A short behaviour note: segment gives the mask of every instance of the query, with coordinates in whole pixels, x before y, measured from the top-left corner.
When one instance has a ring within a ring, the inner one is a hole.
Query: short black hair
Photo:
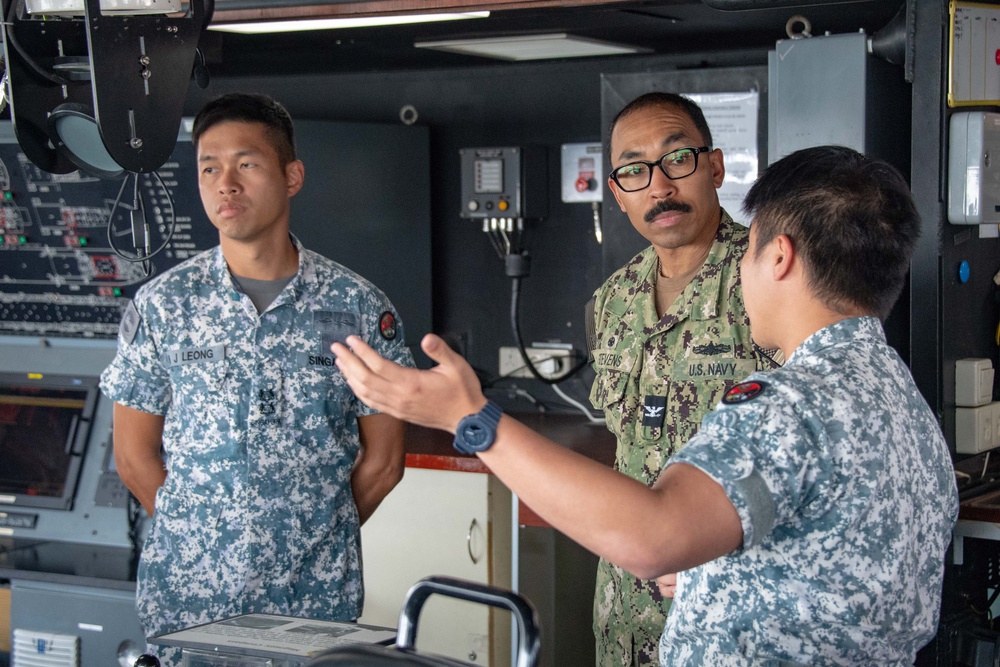
[[[778,235],[787,235],[804,263],[811,288],[834,311],[845,313],[854,308],[885,319],[901,293],[921,226],[920,219],[905,179],[892,165],[841,146],[820,146],[797,151],[769,166],[749,190],[743,206],[755,229],[757,254]]]
[[[197,147],[200,138],[205,131],[219,123],[232,122],[258,123],[266,126],[267,134],[284,166],[296,159],[293,122],[286,108],[269,96],[249,93],[227,93],[209,102],[200,111],[194,121],[192,132],[192,143]]]
[[[664,106],[677,108],[688,116],[700,133],[705,146],[714,147],[711,132],[702,110],[699,105],[689,98],[678,94],[666,92],[652,92],[641,95],[630,102],[616,114],[609,127],[607,152],[612,161],[610,141],[617,123],[626,116],[636,111],[647,108]]]

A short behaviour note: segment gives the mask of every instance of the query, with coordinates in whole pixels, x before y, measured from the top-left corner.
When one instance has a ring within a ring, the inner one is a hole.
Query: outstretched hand
[[[357,397],[368,406],[403,420],[424,426],[455,432],[458,423],[463,417],[481,410],[486,401],[475,373],[463,358],[448,347],[440,337],[429,333],[421,340],[421,349],[438,365],[429,370],[406,368],[385,359],[357,336],[349,336],[345,344],[335,343],[330,347],[337,359],[336,364]]]

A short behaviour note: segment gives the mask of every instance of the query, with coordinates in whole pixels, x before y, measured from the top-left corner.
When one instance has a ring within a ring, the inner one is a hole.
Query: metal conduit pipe
[[[912,65],[907,56],[907,45],[913,42],[915,25],[912,0],[906,0],[888,24],[876,32],[868,39],[868,52],[893,64],[903,66],[905,71],[906,80],[912,82]],[[702,0],[703,4],[711,8],[724,11],[759,10],[786,8],[800,8],[812,6],[855,4],[864,0]]]

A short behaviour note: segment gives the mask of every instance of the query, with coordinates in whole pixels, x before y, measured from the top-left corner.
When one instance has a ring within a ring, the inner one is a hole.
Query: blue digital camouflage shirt
[[[899,356],[887,345],[878,319],[865,317],[840,321],[808,337],[781,369],[751,376],[764,390],[744,384],[746,401],[732,403],[736,389],[706,418],[696,437],[669,460],[671,465],[682,461],[703,470],[723,487],[741,518],[745,538],[741,550],[679,574],[675,603],[659,646],[662,666],[784,665],[788,664],[878,666],[913,665],[916,651],[934,636],[938,622],[945,550],[959,509],[951,458],[936,420]]]
[[[154,520],[140,559],[137,609],[149,636],[241,613],[272,613],[345,621],[357,619],[363,602],[358,516],[351,489],[351,476],[360,448],[357,418],[374,412],[357,400],[334,365],[330,344],[354,333],[398,364],[413,365],[395,310],[382,292],[353,272],[304,248],[293,238],[299,254],[298,274],[259,317],[250,297],[235,288],[220,248],[209,249],[142,286],[123,317],[117,357],[102,375],[101,387],[108,398],[131,408],[165,416],[163,443],[168,476],[156,495]]]

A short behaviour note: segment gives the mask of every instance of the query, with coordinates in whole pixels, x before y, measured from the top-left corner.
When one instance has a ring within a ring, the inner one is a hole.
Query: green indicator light
[[[117,297],[122,295],[122,292],[120,288],[113,288],[113,295]]]
[[[5,201],[11,201],[15,198],[13,193],[9,191],[5,191],[3,196]]]
[[[28,241],[27,237],[24,235],[19,235],[18,238],[18,242],[23,245],[27,243]]]
[[[80,237],[78,240],[78,244],[81,246],[87,246],[88,244],[88,239],[85,237]]]

